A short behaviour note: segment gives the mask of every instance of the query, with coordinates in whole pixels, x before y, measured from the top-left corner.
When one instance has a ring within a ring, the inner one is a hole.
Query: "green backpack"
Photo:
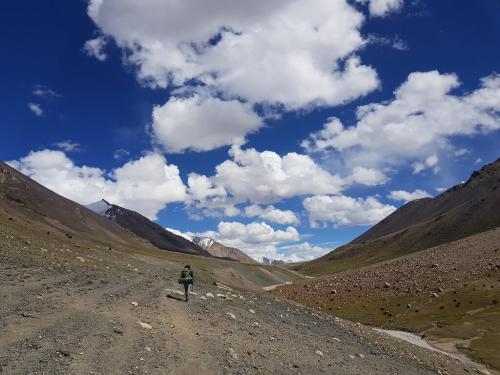
[[[186,268],[182,270],[181,274],[181,278],[178,279],[178,283],[181,284],[188,284],[192,283],[192,278],[190,274],[192,272],[188,269]]]

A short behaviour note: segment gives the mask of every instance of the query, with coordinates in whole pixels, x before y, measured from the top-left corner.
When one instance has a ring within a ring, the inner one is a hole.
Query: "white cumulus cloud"
[[[283,256],[287,262],[299,262],[312,260],[322,256],[332,251],[334,248],[328,248],[317,246],[312,245],[307,242],[297,243],[299,244],[288,245],[282,246],[277,249],[277,253]]]
[[[396,90],[394,99],[390,101],[365,105],[357,108],[357,123],[353,126],[344,126],[338,118],[330,118],[323,129],[314,133],[301,144],[308,152],[331,151],[339,153],[346,162],[352,165],[379,167],[385,165],[395,166],[414,161],[414,170],[417,174],[427,168],[438,170],[439,152],[447,152],[454,156],[454,150],[450,138],[460,135],[469,136],[480,133],[485,134],[500,129],[500,75],[492,75],[482,79],[480,87],[473,91],[461,95],[452,93],[460,84],[457,76],[453,74],[442,74],[437,71],[411,73],[403,84]]]
[[[101,62],[107,60],[107,55],[105,52],[105,48],[107,44],[106,38],[100,35],[99,37],[92,39],[86,41],[83,48],[84,52],[89,56],[94,57]]]
[[[295,225],[300,223],[299,219],[293,211],[289,210],[282,210],[278,209],[271,205],[266,207],[262,207],[256,204],[255,204],[245,207],[244,214],[247,217],[258,217],[265,220],[276,223],[281,224],[286,224]]]
[[[318,165],[309,156],[295,153],[289,153],[283,156],[271,151],[260,152],[252,148],[243,149],[239,146],[232,146],[229,152],[231,158],[216,166],[214,175],[209,176],[190,174],[188,180],[191,207],[202,210],[203,214],[210,216],[218,216],[234,211],[233,205],[249,202],[255,204],[267,204],[277,202],[291,197],[316,194],[336,194],[344,188],[345,182],[339,176],[329,173]],[[283,218],[278,219],[278,212],[273,212],[273,218],[277,220],[283,220]]]
[[[408,202],[418,199],[430,197],[432,196],[429,193],[425,191],[420,189],[416,189],[414,192],[410,192],[402,190],[392,191],[390,193],[387,197],[393,200],[397,201],[401,201]]]
[[[314,227],[331,223],[335,226],[371,225],[378,222],[396,210],[394,206],[381,203],[375,197],[359,198],[354,198],[347,196],[341,196],[321,195],[306,198],[303,203],[304,207],[309,215],[310,226]]]
[[[217,0],[212,1],[186,0],[180,2],[149,0],[89,0],[88,13],[102,34],[114,39],[118,46],[127,51],[127,62],[137,67],[138,79],[154,87],[180,86],[195,79],[212,89],[232,98],[243,98],[253,103],[263,102],[283,105],[290,109],[319,104],[335,105],[357,98],[377,88],[379,83],[374,69],[362,63],[354,54],[365,46],[365,41],[360,32],[364,19],[363,15],[344,0],[317,0],[313,2],[305,0],[249,1]]]
[[[159,211],[165,207],[167,203],[184,201],[186,197],[186,188],[181,179],[177,166],[169,164],[161,154],[148,154],[136,160],[131,161],[107,174],[103,169],[86,166],[78,166],[61,151],[51,150],[34,151],[18,160],[8,163],[26,175],[55,192],[84,205],[90,204],[103,198],[111,202],[139,212],[148,217],[154,219]]]
[[[265,222],[253,222],[248,224],[244,224],[239,222],[228,222],[220,221],[217,227],[217,231],[208,231],[196,234],[202,236],[210,237],[227,246],[235,247],[242,250],[255,259],[261,260],[263,256],[275,259],[285,259],[288,258],[277,253],[277,246],[283,244],[300,240],[300,234],[295,228],[290,226],[283,230],[277,230]],[[187,235],[193,235],[193,233],[187,233]]]
[[[379,17],[383,17],[393,12],[400,10],[404,4],[403,0],[356,0],[359,2],[364,4],[368,3],[369,11],[371,16]]]
[[[181,152],[189,149],[197,151],[208,151],[226,145],[239,144],[243,143],[247,134],[258,130],[263,124],[262,120],[248,105],[236,100],[225,101],[217,98],[194,96],[187,98],[172,98],[162,106],[156,106],[153,111],[153,130],[157,141],[169,152]]]

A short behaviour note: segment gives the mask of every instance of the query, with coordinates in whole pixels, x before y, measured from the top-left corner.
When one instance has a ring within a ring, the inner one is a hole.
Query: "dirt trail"
[[[182,299],[178,300],[162,295],[161,300],[169,307],[164,319],[169,324],[176,342],[176,349],[179,353],[180,359],[176,362],[176,366],[170,372],[171,374],[188,375],[192,375],[194,369],[201,374],[209,374],[216,373],[219,369],[203,356],[207,355],[206,347],[200,343],[199,331],[203,329],[200,325],[197,320],[192,320],[187,316],[185,303]],[[192,298],[197,298],[193,295]]]

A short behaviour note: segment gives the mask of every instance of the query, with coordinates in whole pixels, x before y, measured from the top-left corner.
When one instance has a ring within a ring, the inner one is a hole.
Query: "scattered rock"
[[[131,304],[136,307],[138,306],[138,302],[134,301],[132,301]]]
[[[228,315],[230,319],[235,320],[236,318],[235,314],[231,313],[232,312],[227,312],[227,316]]]
[[[238,358],[238,356],[234,349],[230,347],[228,350],[228,354],[235,360],[239,359]]]
[[[255,314],[255,311],[253,309],[249,309],[249,311],[250,313]]]
[[[384,288],[390,288],[391,286],[391,284],[387,282],[384,283]]]
[[[64,349],[60,349],[56,352],[58,353],[62,356],[66,357],[70,357],[71,353],[70,355],[70,352]]]
[[[151,324],[150,326],[150,324],[139,321],[138,322],[138,323],[142,328],[148,330],[152,330],[153,328]]]
[[[114,327],[116,328],[113,329],[114,333],[121,335],[123,335],[123,331],[119,328]]]
[[[83,257],[77,256],[76,259],[83,263],[87,262],[86,261]]]
[[[322,357],[325,355],[319,350],[316,350],[315,353],[316,354]]]
[[[206,298],[214,299],[215,298],[213,294],[211,293],[207,293],[205,294]]]

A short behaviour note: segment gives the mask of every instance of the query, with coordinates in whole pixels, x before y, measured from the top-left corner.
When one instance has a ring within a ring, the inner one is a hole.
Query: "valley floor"
[[[405,330],[422,335],[435,347],[442,350],[466,355],[493,368],[500,369],[500,228],[492,230],[406,256],[360,268],[277,288],[273,293],[324,312],[357,322],[387,329]]]
[[[187,304],[173,291],[178,288],[176,282],[180,265],[153,257],[122,254],[106,249],[65,248],[60,244],[45,247],[42,240],[27,240],[4,231],[0,232],[0,373],[11,374],[242,374],[399,374],[403,375],[446,374],[470,374],[480,370],[437,353],[431,352],[392,338],[362,325],[346,321],[260,293],[244,290],[227,291],[205,282],[195,284],[195,294]]]

